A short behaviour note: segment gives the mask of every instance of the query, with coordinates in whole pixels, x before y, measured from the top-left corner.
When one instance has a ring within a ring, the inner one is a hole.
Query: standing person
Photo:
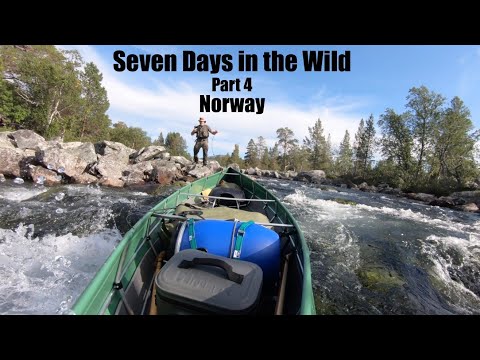
[[[202,117],[199,118],[199,125],[195,126],[190,135],[196,134],[197,138],[194,147],[194,162],[198,165],[198,153],[201,147],[203,150],[203,165],[205,166],[207,165],[208,149],[208,138],[210,133],[214,135],[219,132],[216,130],[212,130],[206,123],[205,119]]]

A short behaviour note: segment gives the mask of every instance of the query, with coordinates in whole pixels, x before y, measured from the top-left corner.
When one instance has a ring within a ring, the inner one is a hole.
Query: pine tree
[[[365,124],[365,126],[362,118],[358,130],[355,136],[355,173],[360,175],[365,176],[370,169],[370,163],[372,159],[375,148],[375,133],[374,120],[373,115],[370,115]]]
[[[350,133],[346,129],[344,137],[340,145],[339,153],[338,158],[336,164],[336,170],[339,175],[346,175],[350,174],[353,170],[353,150],[350,144]]]
[[[279,139],[278,144],[281,149],[283,149],[282,161],[282,165],[284,170],[286,169],[289,162],[287,156],[294,147],[298,145],[298,140],[294,138],[294,132],[286,126],[285,128],[281,128],[277,129],[276,134],[277,132],[277,138]]]
[[[249,167],[256,167],[258,164],[258,159],[257,146],[254,141],[253,139],[250,139],[247,145],[245,156],[245,165]]]
[[[165,141],[163,135],[163,134],[164,133],[160,132],[159,136],[152,144],[152,145],[159,146],[165,146]]]
[[[323,169],[328,166],[328,162],[329,156],[327,146],[327,142],[323,133],[323,129],[320,118],[315,123],[313,127],[308,127],[309,135],[305,138],[303,142],[306,148],[312,169]]]
[[[234,145],[234,149],[231,155],[228,160],[228,163],[235,163],[241,167],[243,165],[243,161],[240,157],[240,153],[239,146],[240,145],[236,144]]]

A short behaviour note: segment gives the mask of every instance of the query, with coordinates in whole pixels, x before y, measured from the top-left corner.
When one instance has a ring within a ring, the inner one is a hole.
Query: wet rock
[[[57,185],[62,183],[61,179],[59,179],[57,174],[53,171],[44,168],[40,166],[37,166],[31,165],[28,170],[29,175],[35,183],[42,183],[48,186]]]
[[[177,178],[178,170],[175,162],[171,161],[161,160],[154,160],[151,164],[153,169],[151,173],[151,179],[157,182],[162,185],[166,185],[170,183]]]
[[[5,182],[6,180],[4,175],[2,174],[0,174],[0,182]]]
[[[119,187],[123,187],[124,185],[124,184],[123,180],[105,177],[100,179],[99,184],[104,186]]]
[[[368,266],[361,268],[357,271],[357,275],[360,281],[363,286],[372,290],[379,291],[387,291],[394,287],[398,287],[402,286],[405,282],[400,276],[399,274],[392,270],[381,267]]]
[[[358,204],[357,203],[353,201],[345,199],[339,198],[330,199],[330,201],[333,201],[339,203],[339,204],[352,205],[354,206]]]
[[[246,174],[250,175],[254,175],[256,174],[256,170],[253,168],[250,168],[246,169]]]
[[[461,206],[461,208],[463,211],[470,212],[477,212],[479,211],[479,207],[474,203],[468,203],[466,204]]]
[[[478,206],[480,206],[480,190],[475,190],[477,191],[467,191],[457,192],[450,194],[450,197],[454,198],[454,200],[458,203],[459,200],[463,200],[465,205],[465,203],[474,203]]]
[[[88,173],[81,173],[83,174],[76,175],[72,177],[72,178],[75,183],[82,184],[93,184],[98,182],[99,180],[97,177],[92,175]]]
[[[298,173],[296,177],[292,180],[298,181],[302,181],[310,183],[314,183],[319,184],[323,183],[326,177],[325,172],[322,170],[313,170],[309,171],[303,172]]]
[[[406,197],[413,200],[421,201],[427,203],[429,203],[437,199],[436,198],[434,195],[423,193],[408,193],[407,192]]]
[[[444,207],[453,208],[456,204],[453,198],[451,197],[447,197],[443,196],[439,198],[432,200],[429,204],[429,205],[436,206]]]
[[[146,179],[147,181],[153,170],[152,164],[148,161],[146,162],[142,162],[132,165],[128,165],[126,169],[122,173],[122,179],[126,186],[144,184]]]
[[[285,176],[288,178],[292,178],[292,179],[296,177],[297,175],[298,177],[298,173],[294,171],[290,170],[288,170],[285,172]]]

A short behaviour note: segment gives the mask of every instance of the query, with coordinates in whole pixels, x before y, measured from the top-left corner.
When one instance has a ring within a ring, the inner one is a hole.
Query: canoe
[[[252,216],[248,224],[256,227],[256,231],[244,229],[244,233],[249,233],[251,238],[257,237],[257,242],[253,247],[259,246],[259,242],[274,238],[279,238],[277,258],[269,259],[270,264],[276,264],[273,272],[261,263],[263,259],[257,257],[258,267],[263,266],[264,276],[269,272],[275,278],[266,296],[263,292],[258,296],[266,305],[258,308],[254,314],[303,315],[315,314],[311,275],[309,251],[301,230],[294,218],[277,197],[251,178],[231,168],[228,168],[190,183],[164,199],[150,210],[128,231],[72,307],[71,313],[79,315],[135,315],[164,314],[162,303],[155,299],[159,297],[156,287],[159,276],[167,271],[167,266],[172,264],[174,258],[188,253],[178,249],[184,238],[192,239],[189,226],[194,230],[197,225],[198,241],[211,242],[213,237],[218,237],[220,227],[229,227],[240,234],[240,228],[236,226],[238,219],[227,219],[230,215],[217,218],[216,214],[207,218],[201,215],[231,209]],[[246,264],[238,255],[231,259],[232,254],[210,255],[217,256],[241,265]],[[224,184],[229,184],[232,191],[216,191]],[[178,209],[186,206],[192,211],[184,211],[179,214]],[[244,222],[238,221],[240,225],[246,226],[248,215]],[[238,197],[240,193],[244,194],[242,200]],[[233,247],[233,243],[221,246]],[[208,250],[197,248],[195,252]],[[198,226],[204,225],[203,233]],[[248,250],[244,244],[243,254]],[[264,240],[258,240],[262,235]]]

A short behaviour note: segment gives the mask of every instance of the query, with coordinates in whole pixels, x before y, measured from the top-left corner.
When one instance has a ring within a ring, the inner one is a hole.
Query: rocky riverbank
[[[163,146],[148,146],[137,151],[117,142],[103,141],[98,143],[66,142],[59,140],[46,141],[43,137],[29,130],[20,130],[13,132],[0,132],[0,180],[10,176],[20,183],[26,180],[31,180],[37,183],[50,186],[64,183],[95,184],[117,187],[140,185],[151,182],[166,185],[176,181],[191,181],[211,174],[222,169],[217,161],[210,161],[208,166],[196,166],[189,160],[181,156],[171,156]]]
[[[97,143],[67,142],[58,139],[47,141],[41,136],[29,130],[20,130],[12,132],[0,132],[0,182],[13,177],[15,182],[31,181],[49,186],[68,183],[89,184],[99,184],[105,186],[119,187],[157,183],[161,185],[168,185],[178,181],[190,182],[223,169],[217,161],[209,161],[208,166],[195,165],[183,156],[171,156],[163,146],[148,146],[137,151],[117,142],[103,141]],[[317,186],[331,186],[357,189],[361,191],[384,193],[404,197],[431,205],[452,208],[463,211],[480,212],[480,190],[458,192],[442,197],[421,193],[406,193],[397,188],[391,188],[387,183],[374,186],[365,183],[357,184],[340,179],[327,179],[323,170],[313,170],[304,172],[263,170],[256,168],[240,169],[236,163],[229,165],[250,176],[267,177],[311,183]]]
[[[251,176],[266,177],[272,177],[285,180],[301,181],[313,184],[321,188],[324,187],[335,192],[335,188],[345,188],[354,189],[365,192],[382,193],[403,197],[430,205],[450,208],[463,211],[480,213],[480,190],[455,192],[447,196],[436,197],[435,195],[423,193],[417,193],[405,192],[398,188],[393,188],[386,184],[380,184],[377,186],[369,185],[365,182],[358,184],[340,179],[327,179],[323,170],[314,170],[297,173],[293,171],[279,172],[254,168],[250,168],[241,171]]]

